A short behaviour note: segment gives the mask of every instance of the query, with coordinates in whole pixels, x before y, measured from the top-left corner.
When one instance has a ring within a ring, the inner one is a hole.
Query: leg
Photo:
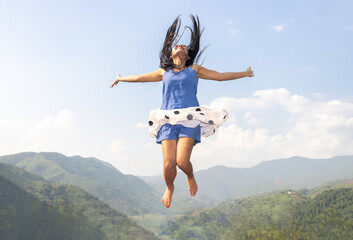
[[[191,196],[195,196],[197,191],[197,184],[194,177],[192,164],[191,164],[190,160],[191,154],[195,141],[196,140],[188,137],[181,137],[178,139],[177,146],[177,159],[176,159],[178,167],[187,175],[188,185],[189,191],[191,195]]]
[[[173,183],[177,173],[176,164],[176,156],[177,140],[164,140],[160,143],[162,143],[163,159],[163,172],[166,185],[166,190],[164,195],[162,199],[162,203],[163,203],[165,207],[169,208],[172,200],[172,197],[174,189],[174,185]]]

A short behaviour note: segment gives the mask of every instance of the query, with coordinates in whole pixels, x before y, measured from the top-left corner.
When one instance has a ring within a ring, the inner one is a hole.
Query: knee
[[[174,171],[175,171],[176,167],[176,162],[174,161],[165,161],[163,166],[165,171],[169,172]]]
[[[185,159],[179,158],[178,160],[177,158],[177,163],[178,167],[182,170],[187,169],[189,164],[187,160]]]

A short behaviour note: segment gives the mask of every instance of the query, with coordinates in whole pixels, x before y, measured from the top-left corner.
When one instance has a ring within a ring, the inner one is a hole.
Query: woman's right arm
[[[160,81],[163,79],[163,75],[165,71],[164,69],[159,69],[156,71],[140,75],[133,75],[122,77],[124,76],[118,75],[118,77],[117,78],[111,86],[111,88],[118,84],[118,82],[122,81],[125,82],[155,82]]]

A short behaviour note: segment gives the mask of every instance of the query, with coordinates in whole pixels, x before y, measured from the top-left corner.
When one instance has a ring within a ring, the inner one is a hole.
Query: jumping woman
[[[152,82],[163,81],[162,104],[160,109],[151,111],[149,121],[150,129],[149,131],[151,136],[156,138],[156,142],[162,146],[163,158],[163,173],[166,185],[166,190],[162,198],[162,202],[165,207],[169,208],[171,204],[174,187],[174,182],[177,172],[177,166],[187,175],[188,188],[191,196],[195,196],[198,187],[194,177],[192,165],[190,161],[191,154],[193,147],[201,141],[201,136],[206,137],[214,134],[216,129],[226,121],[228,115],[225,110],[210,109],[199,105],[197,98],[197,87],[199,78],[204,79],[220,81],[232,80],[245,77],[253,77],[254,75],[250,66],[246,71],[240,72],[228,72],[220,73],[195,64],[204,50],[199,52],[201,34],[202,34],[198,17],[191,16],[193,27],[187,27],[191,32],[191,38],[189,46],[178,44],[179,38],[180,20],[178,16],[168,30],[166,36],[160,55],[160,67],[157,71],[139,75],[124,76],[118,75],[111,87],[117,85],[120,81],[125,82]]]

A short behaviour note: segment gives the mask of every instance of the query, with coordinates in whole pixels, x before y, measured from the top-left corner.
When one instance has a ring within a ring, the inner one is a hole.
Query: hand
[[[111,88],[118,84],[119,82],[119,78],[122,76],[119,74],[114,82],[110,87]]]
[[[251,67],[248,67],[247,71],[246,72],[246,76],[250,77],[254,77],[254,73],[251,69]]]

